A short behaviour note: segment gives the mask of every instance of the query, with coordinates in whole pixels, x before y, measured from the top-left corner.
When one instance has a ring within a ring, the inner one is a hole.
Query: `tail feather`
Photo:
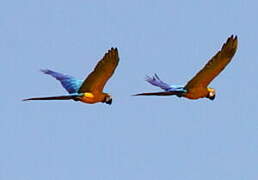
[[[74,100],[76,98],[82,96],[79,94],[77,95],[69,95],[59,96],[45,97],[38,97],[23,99],[22,101],[37,100],[69,100],[73,99]]]
[[[167,91],[163,92],[155,92],[145,93],[141,93],[133,95],[134,96],[165,96],[176,95],[180,96],[181,94],[181,92],[175,91]]]

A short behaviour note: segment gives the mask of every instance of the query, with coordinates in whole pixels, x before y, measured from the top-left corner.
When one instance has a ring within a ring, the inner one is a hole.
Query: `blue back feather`
[[[68,93],[72,94],[73,93],[77,93],[83,81],[81,80],[79,80],[69,75],[65,75],[61,73],[55,72],[51,70],[47,69],[43,69],[45,70],[40,70],[44,73],[50,75],[58,80],[59,80],[62,85],[68,92]]]

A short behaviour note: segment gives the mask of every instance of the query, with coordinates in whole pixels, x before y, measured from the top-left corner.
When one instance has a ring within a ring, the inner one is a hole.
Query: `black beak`
[[[214,96],[210,96],[209,98],[210,100],[214,100],[215,98],[215,94]]]
[[[112,103],[112,99],[109,100],[104,103],[111,105]]]

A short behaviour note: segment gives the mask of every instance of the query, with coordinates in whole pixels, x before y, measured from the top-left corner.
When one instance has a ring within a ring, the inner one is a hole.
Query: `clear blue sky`
[[[258,49],[257,0],[218,0],[214,1],[198,0],[193,1],[175,0],[136,0],[126,1],[112,0],[108,1],[56,0],[9,0],[0,2],[0,56],[1,62],[0,71],[1,75],[0,128],[0,180],[172,180],[258,180],[258,120],[257,116],[258,86],[257,72],[258,62]],[[102,104],[91,105],[70,101],[32,102],[21,102],[21,99],[36,96],[63,95],[65,91],[56,80],[39,72],[40,68],[48,68],[78,77],[83,78],[92,70],[97,62],[110,47],[118,47],[120,55],[120,63],[115,74],[106,86],[105,91],[113,95],[113,106]],[[172,84],[184,84],[216,53],[231,34],[239,35],[239,48],[233,60],[220,76],[212,82],[211,86],[217,89],[217,95],[215,101],[204,99],[194,101],[175,97],[131,97],[134,93],[159,90],[144,81],[145,75],[159,74],[162,79]]]

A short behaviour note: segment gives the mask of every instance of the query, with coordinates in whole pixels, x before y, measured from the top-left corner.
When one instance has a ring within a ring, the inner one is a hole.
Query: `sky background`
[[[8,0],[0,2],[0,61],[1,88],[0,115],[0,180],[172,180],[258,180],[258,114],[257,110],[258,88],[257,70],[258,64],[258,47],[257,0],[218,0],[214,1],[200,0],[191,1],[181,0],[132,0],[128,1],[110,0],[91,1],[87,0]],[[110,106],[102,103],[91,105],[72,101],[30,102],[22,102],[21,99],[38,96],[48,96],[61,95],[67,93],[56,80],[39,72],[40,68],[47,68],[83,79],[88,75],[107,50],[112,47],[119,47],[120,62],[114,75],[107,84],[105,91],[112,94],[114,103]],[[193,100],[174,97],[133,97],[132,94],[160,90],[144,81],[145,76],[157,73],[161,79],[171,84],[184,84],[193,77],[218,50],[231,34],[237,35],[239,39],[239,48],[231,63],[210,85],[218,91],[214,102],[207,99]]]

